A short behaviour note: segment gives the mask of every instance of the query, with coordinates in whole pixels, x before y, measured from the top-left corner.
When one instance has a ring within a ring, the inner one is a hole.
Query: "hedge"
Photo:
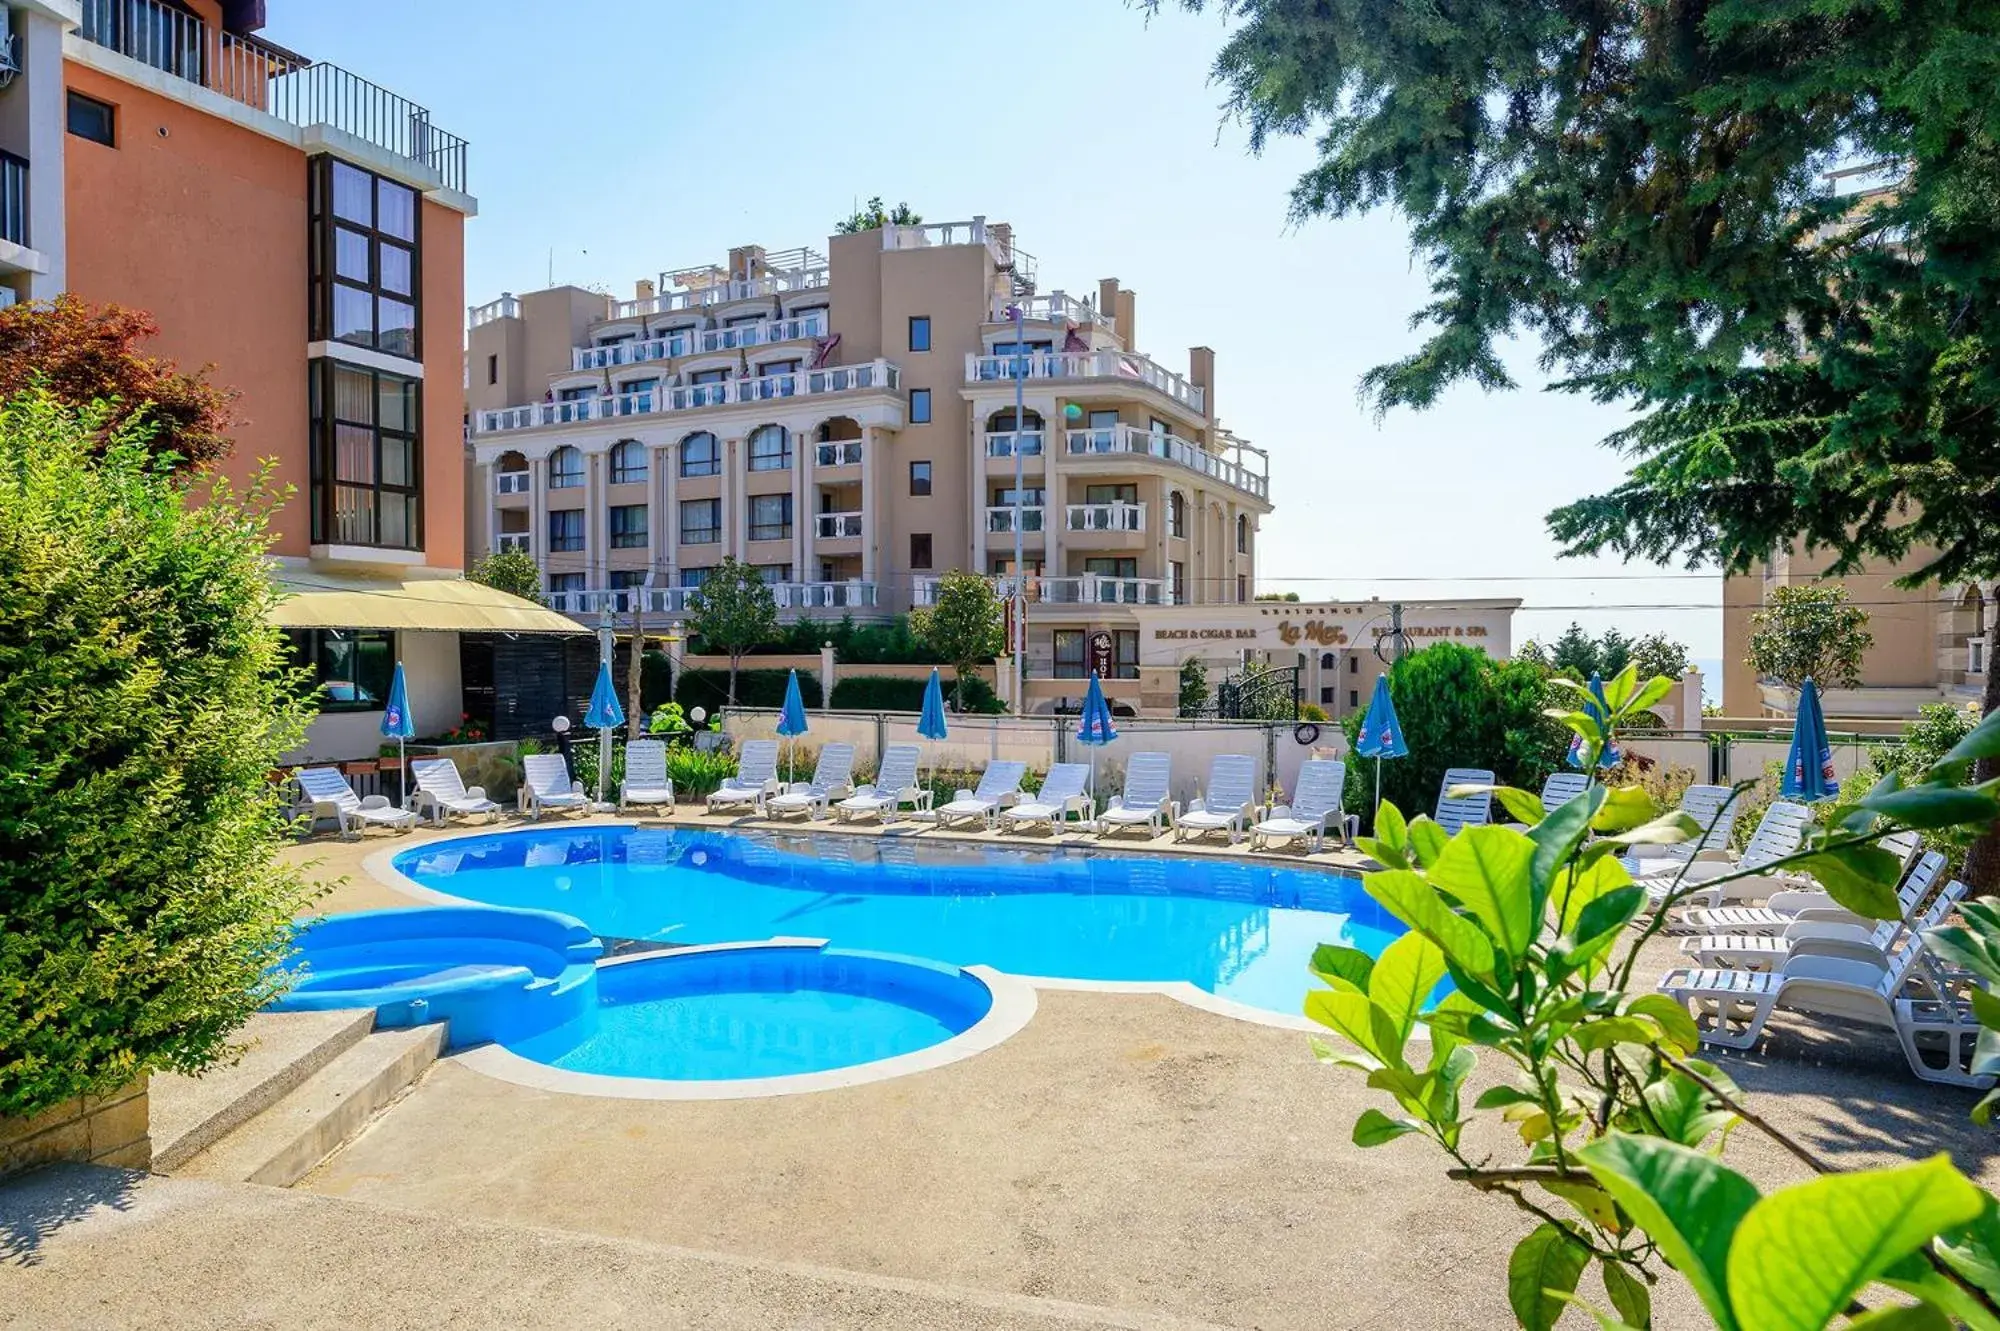
[[[674,699],[687,709],[702,707],[712,715],[725,706],[728,693],[728,674],[726,670],[688,669],[681,672],[676,682]],[[737,675],[736,702],[740,707],[777,709],[783,705],[789,671],[768,669],[743,669]],[[803,703],[811,709],[822,706],[823,694],[817,673],[800,672],[798,676]]]
[[[832,707],[843,710],[921,712],[927,680],[882,676],[856,675],[837,680],[832,696]],[[990,685],[981,676],[967,676],[964,692],[967,712],[997,714],[1002,709]],[[943,684],[948,708],[953,696],[953,687],[948,677]]]

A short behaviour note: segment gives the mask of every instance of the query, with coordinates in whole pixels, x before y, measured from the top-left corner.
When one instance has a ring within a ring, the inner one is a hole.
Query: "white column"
[[[1207,604],[1213,599],[1213,589],[1209,583],[1207,563],[1209,559],[1212,536],[1212,523],[1205,490],[1197,489],[1193,491],[1189,514],[1189,553],[1187,563],[1190,603]]]
[[[746,505],[747,465],[747,447],[743,438],[724,440],[724,463],[722,474],[721,532],[723,553],[741,560],[744,555],[744,532],[747,525],[747,514],[739,515],[738,508]]]
[[[812,500],[815,494],[814,477],[818,444],[810,439],[800,440],[795,434],[794,501],[794,578],[800,582],[816,581],[816,510]]]
[[[25,10],[17,6],[11,11],[18,26],[15,55],[24,72],[25,87],[15,91],[26,99],[27,135],[25,146],[29,162],[28,243],[47,260],[47,271],[30,277],[27,294],[32,301],[52,300],[66,289],[66,191],[65,187],[66,103],[61,20],[31,5]]]
[[[862,560],[861,578],[865,583],[876,580],[878,534],[876,527],[875,484],[877,469],[881,461],[877,454],[884,452],[877,426],[864,426],[862,464],[861,468]]]
[[[1043,461],[1045,572],[1048,576],[1061,577],[1066,573],[1062,556],[1062,539],[1065,499],[1058,461],[1067,451],[1067,425],[1062,399],[1056,399],[1044,415],[1043,438]]]
[[[989,494],[989,483],[986,467],[984,418],[975,410],[972,426],[969,499],[970,505],[969,529],[971,536],[972,571],[986,577],[990,568],[985,512]]]
[[[497,548],[499,506],[497,502],[497,463],[484,465],[474,465],[474,482],[484,487],[486,500],[486,522],[482,555],[493,553]]]
[[[675,450],[670,445],[653,448],[651,452],[654,481],[650,491],[656,496],[655,512],[649,516],[649,538],[653,547],[651,560],[654,571],[654,586],[673,586],[677,584],[677,565],[678,547]]]
[[[549,552],[548,517],[548,465],[546,457],[533,457],[529,461],[531,508],[529,549],[543,570],[545,586]]]
[[[606,566],[607,543],[600,531],[600,523],[605,521],[604,454],[587,452],[584,457],[586,467],[584,549],[585,589],[595,589],[608,585]]]

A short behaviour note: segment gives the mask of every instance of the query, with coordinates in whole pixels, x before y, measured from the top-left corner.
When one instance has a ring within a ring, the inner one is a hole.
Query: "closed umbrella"
[[[1809,803],[1833,797],[1838,789],[1819,693],[1815,684],[1809,677],[1803,683],[1796,711],[1794,731],[1781,788],[1783,794]]]
[[[807,733],[808,726],[796,669],[789,673],[786,693],[777,726],[777,735],[788,738]],[[788,745],[787,756],[787,782],[793,777],[791,751]]]
[[[941,741],[948,737],[948,726],[939,672],[935,666],[930,674],[924,695],[917,730],[919,737],[931,741]],[[932,770],[934,778],[936,764],[933,760]]]
[[[1387,679],[1385,675],[1377,677],[1369,706],[1356,739],[1355,750],[1360,756],[1376,758],[1376,806],[1380,804],[1381,759],[1400,758],[1408,753],[1391,696]]]
[[[1597,763],[1598,768],[1614,767],[1620,760],[1621,754],[1610,733],[1611,710],[1606,697],[1600,675],[1594,672],[1589,682],[1584,709],[1604,730],[1604,744]],[[1582,734],[1572,736],[1566,760],[1570,766],[1581,768],[1585,766],[1585,743]]]
[[[408,703],[404,666],[399,660],[395,667],[389,697],[385,706],[380,732],[384,738],[394,738],[398,744],[399,780],[405,801],[407,803],[409,786],[405,753],[406,741],[414,736],[415,731]]]
[[[585,717],[585,724],[600,731],[597,801],[600,805],[606,803],[606,784],[612,760],[612,731],[624,724],[625,716],[619,701],[608,661],[600,661],[600,668]]]
[[[1092,748],[1091,793],[1093,808],[1095,803],[1096,748],[1116,740],[1117,735],[1109,705],[1104,696],[1098,674],[1093,670],[1081,708],[1076,740]]]

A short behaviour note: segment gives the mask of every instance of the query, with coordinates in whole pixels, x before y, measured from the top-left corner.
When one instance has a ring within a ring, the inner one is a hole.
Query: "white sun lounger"
[[[958,821],[982,821],[991,829],[1000,809],[1020,800],[1019,786],[1025,774],[1025,764],[1017,761],[996,761],[987,766],[976,790],[957,790],[954,799],[936,810],[937,825],[942,829]]]
[[[1930,852],[1907,877],[1898,895],[1899,918],[1894,920],[1803,918],[1792,921],[1780,934],[1714,934],[1684,939],[1681,946],[1694,964],[1704,967],[1733,966],[1761,970],[1775,969],[1791,956],[1807,954],[1846,956],[1883,965],[1904,933],[1908,920],[1925,909],[1935,883],[1948,864],[1943,852]],[[1947,895],[1960,885],[1953,883],[1945,888]]]
[[[1198,837],[1214,833],[1226,833],[1231,845],[1240,840],[1249,822],[1256,799],[1256,761],[1251,756],[1224,754],[1212,759],[1204,793],[1174,819],[1175,840],[1181,841],[1191,834]]]
[[[718,789],[707,796],[706,805],[709,812],[747,804],[758,813],[762,813],[765,800],[780,789],[776,774],[780,746],[776,740],[751,740],[743,743],[739,760],[739,771],[724,780]]]
[[[833,805],[836,821],[844,822],[870,814],[885,822],[892,821],[906,803],[919,812],[928,810],[932,797],[931,791],[916,784],[921,753],[916,745],[892,745],[884,749],[875,782],[859,786],[853,794]]]
[[[1091,770],[1087,763],[1059,763],[1052,765],[1038,793],[1004,810],[999,816],[1002,827],[1020,824],[1047,822],[1052,835],[1059,833],[1072,812],[1079,814],[1087,827],[1094,813],[1093,800],[1086,790]]]
[[[1443,777],[1433,819],[1443,827],[1447,835],[1454,835],[1464,827],[1485,825],[1490,822],[1492,799],[1489,789],[1455,797],[1449,793],[1458,786],[1492,786],[1495,781],[1494,772],[1483,769],[1449,769]]]
[[[1914,1073],[1925,1080],[1975,1086],[1991,1083],[1991,1077],[1975,1078],[1969,1072],[1971,1053],[1980,1027],[1965,1005],[1936,983],[1922,932],[1938,924],[1965,890],[1955,882],[1912,924],[1905,945],[1884,965],[1840,957],[1799,954],[1774,971],[1680,968],[1667,973],[1658,988],[1690,1009],[1705,1043],[1744,1050],[1755,1046],[1772,1011],[1778,1006],[1870,1022],[1894,1029]],[[1942,1048],[1942,1060],[1926,1057]]]
[[[395,808],[385,796],[377,795],[361,798],[337,769],[331,767],[299,768],[295,776],[305,801],[310,801],[312,821],[327,817],[335,819],[341,835],[357,834],[372,826],[392,827],[407,830],[415,826],[418,816],[411,811]]]
[[[1344,843],[1350,839],[1350,816],[1344,813],[1343,802],[1346,775],[1344,761],[1313,758],[1302,763],[1290,804],[1277,806],[1251,829],[1251,850],[1266,849],[1274,841],[1304,840],[1310,853],[1324,850],[1324,836],[1330,825],[1338,828]]]
[[[1128,759],[1122,793],[1111,796],[1108,805],[1096,820],[1099,837],[1120,829],[1145,825],[1153,838],[1162,835],[1168,824],[1181,811],[1170,795],[1171,757],[1167,752],[1135,752]]]
[[[626,747],[624,775],[620,785],[619,803],[621,810],[634,806],[663,806],[670,811],[676,807],[676,797],[667,767],[667,746],[662,740],[641,739],[629,742]]]
[[[444,825],[451,816],[470,817],[483,814],[491,821],[497,820],[503,810],[499,804],[487,798],[483,787],[466,788],[455,760],[441,757],[413,760],[409,766],[417,787],[409,798],[419,816],[430,816],[438,826]]]
[[[1540,801],[1546,813],[1551,813],[1585,792],[1591,780],[1589,773],[1564,771],[1552,772],[1545,781],[1540,794]]]
[[[1753,870],[1796,853],[1813,818],[1807,806],[1781,801],[1769,805],[1740,860],[1733,865],[1725,861],[1697,859],[1686,866],[1685,875],[1656,877],[1647,883],[1649,894],[1655,905],[1676,892],[1682,892],[1680,906],[1713,906],[1765,897],[1780,890],[1817,887],[1809,877],[1779,870],[1719,884],[1713,888],[1690,890],[1691,886],[1741,870]]]
[[[1731,787],[1698,783],[1683,791],[1677,810],[1687,815],[1703,830],[1697,837],[1683,842],[1632,846],[1620,861],[1636,879],[1677,876],[1683,866],[1694,860],[1727,860],[1730,840],[1741,802],[1731,799]]]
[[[787,816],[802,812],[809,818],[825,816],[832,798],[849,794],[852,788],[851,778],[855,751],[852,743],[832,742],[822,747],[816,760],[814,774],[809,782],[791,784],[781,793],[768,797],[763,804],[767,816]]]
[[[523,777],[518,796],[521,811],[531,818],[538,818],[544,810],[587,810],[589,802],[579,783],[571,781],[562,754],[527,754],[523,759]]]
[[[1807,919],[1851,924],[1862,922],[1862,918],[1843,907],[1818,885],[1807,888],[1795,888],[1773,893],[1762,906],[1737,905],[1689,908],[1682,913],[1678,926],[1701,934],[1778,935],[1795,922]],[[1920,863],[1921,837],[1915,830],[1905,830],[1882,839],[1878,844],[1907,864]],[[1905,904],[1905,914],[1920,905],[1921,901]]]

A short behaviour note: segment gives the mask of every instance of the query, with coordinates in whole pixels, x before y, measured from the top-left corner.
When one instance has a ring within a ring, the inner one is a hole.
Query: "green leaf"
[[[1494,974],[1495,956],[1492,943],[1474,922],[1454,912],[1431,885],[1415,873],[1404,870],[1389,870],[1364,876],[1363,889],[1405,925],[1435,942],[1460,969],[1477,976],[1490,978]]]
[[[1430,884],[1454,896],[1484,927],[1488,935],[1510,959],[1522,956],[1535,936],[1539,922],[1533,911],[1530,869],[1536,844],[1520,833],[1500,826],[1475,826],[1464,829],[1446,845],[1431,867]]]
[[[1600,838],[1600,844],[1613,848],[1642,844],[1675,844],[1699,837],[1704,829],[1693,817],[1677,809],[1621,833]]]
[[[1991,1126],[1995,1110],[2000,1108],[2000,1087],[1986,1093],[1974,1106],[1969,1116],[1976,1125],[1983,1128]]]
[[[1372,828],[1376,837],[1398,851],[1406,850],[1408,845],[1407,822],[1398,807],[1392,801],[1384,800],[1378,804]]]
[[[1926,944],[1940,957],[1971,970],[1990,981],[2000,983],[2000,916],[1983,902],[1969,901],[1962,904],[1961,911],[1967,926],[1947,926],[1926,931]]]
[[[1759,1198],[1751,1182],[1706,1154],[1660,1139],[1614,1132],[1577,1150],[1577,1156],[1638,1226],[1654,1240],[1664,1257],[1687,1279],[1722,1331],[1739,1331],[1727,1296],[1728,1260],[1737,1227]]]
[[[1337,990],[1308,992],[1304,1007],[1306,1017],[1332,1029],[1366,1052],[1393,1066],[1402,1062],[1403,1037],[1385,1012],[1365,996]]]
[[[1651,1323],[1650,1292],[1645,1282],[1621,1264],[1612,1262],[1601,1262],[1601,1280],[1613,1306],[1626,1324],[1640,1328],[1649,1328]]]
[[[1639,911],[1646,901],[1646,891],[1638,885],[1628,885],[1610,890],[1591,900],[1577,913],[1574,934],[1579,943],[1587,943],[1623,928]]]
[[[1596,1185],[1585,1181],[1572,1181],[1551,1179],[1540,1184],[1545,1190],[1569,1203],[1584,1217],[1609,1232],[1618,1232],[1621,1226],[1615,1205],[1609,1195]]]
[[[1942,1154],[1917,1164],[1891,1169],[1824,1176],[1771,1194],[1753,1206],[1737,1227],[1727,1266],[1727,1288],[1742,1331],[1820,1331],[1867,1285],[1903,1257],[1919,1249],[1941,1231],[1968,1223],[1979,1215],[1985,1198]]]
[[[1633,1017],[1612,1017],[1577,1025],[1569,1037],[1585,1052],[1594,1053],[1618,1043],[1651,1046],[1660,1036],[1659,1029],[1653,1023]]]
[[[1396,938],[1384,950],[1374,966],[1368,990],[1369,996],[1389,1017],[1405,1040],[1428,1001],[1429,995],[1447,971],[1444,953],[1438,945],[1419,933],[1411,932]]]
[[[1538,920],[1559,870],[1569,861],[1588,834],[1590,821],[1606,799],[1606,788],[1594,783],[1583,795],[1567,802],[1527,833],[1535,844],[1529,873],[1535,890],[1534,915]]]
[[[1421,815],[1408,826],[1408,836],[1411,851],[1420,866],[1428,870],[1435,862],[1444,849],[1449,839],[1442,826],[1426,816]]]
[[[1540,799],[1531,792],[1508,786],[1494,786],[1488,788],[1492,795],[1517,822],[1533,825],[1539,823],[1546,815],[1546,811]]]
[[[1850,844],[1824,850],[1795,862],[1796,870],[1812,874],[1838,904],[1866,918],[1884,920],[1900,919],[1903,912],[1895,891],[1902,869],[1895,856],[1875,845],[1857,845]]]
[[[1369,978],[1375,964],[1374,958],[1360,949],[1334,944],[1322,944],[1315,948],[1310,965],[1312,972],[1334,988],[1343,988],[1353,992],[1366,993],[1369,985]]]
[[[1989,823],[2000,813],[2000,805],[1985,788],[1925,784],[1878,795],[1872,793],[1861,800],[1858,807],[1883,816],[1910,828],[1929,829]]]
[[[1488,1088],[1474,1100],[1474,1109],[1489,1110],[1525,1103],[1536,1103],[1536,1097],[1531,1093],[1503,1083]]]
[[[1421,1131],[1421,1125],[1411,1120],[1391,1118],[1379,1110],[1371,1107],[1363,1111],[1355,1123],[1352,1134],[1353,1144],[1365,1148],[1378,1146],[1412,1133]]]
[[[1845,1323],[1846,1331],[1951,1331],[1953,1321],[1934,1306],[1927,1304],[1913,1304],[1872,1310]]]
[[[1635,786],[1607,787],[1606,799],[1591,821],[1591,829],[1600,833],[1617,834],[1654,820],[1655,812],[1651,796],[1641,787]]]
[[[1396,869],[1409,869],[1410,861],[1402,851],[1378,839],[1366,836],[1356,836],[1354,843],[1356,849],[1385,868]]]
[[[1633,881],[1629,873],[1620,862],[1612,858],[1601,858],[1582,867],[1567,881],[1557,885],[1557,926],[1561,933],[1574,937],[1582,937],[1583,913],[1598,900],[1622,889],[1633,886]]]
[[[1621,717],[1629,716],[1649,710],[1672,690],[1675,682],[1663,676],[1654,676],[1641,686],[1627,704],[1618,710]]]
[[[1671,1070],[1667,1074],[1644,1085],[1641,1095],[1661,1137],[1691,1148],[1700,1148],[1711,1134],[1728,1129],[1737,1117],[1731,1112],[1715,1106],[1707,1092],[1690,1078]]]
[[[1626,1012],[1648,1018],[1657,1024],[1668,1039],[1685,1051],[1692,1052],[1699,1047],[1699,1031],[1691,1016],[1682,1005],[1667,994],[1651,993],[1631,999],[1625,1006]]]
[[[1934,765],[1929,774],[1930,780],[1950,784],[1961,782],[1967,770],[1980,758],[2000,757],[2000,711],[1984,718],[1981,723],[1965,736]]]
[[[1589,1255],[1566,1231],[1545,1221],[1516,1245],[1508,1264],[1508,1298],[1521,1327],[1528,1331],[1548,1331],[1553,1328],[1567,1305],[1563,1296],[1573,1294]]]

